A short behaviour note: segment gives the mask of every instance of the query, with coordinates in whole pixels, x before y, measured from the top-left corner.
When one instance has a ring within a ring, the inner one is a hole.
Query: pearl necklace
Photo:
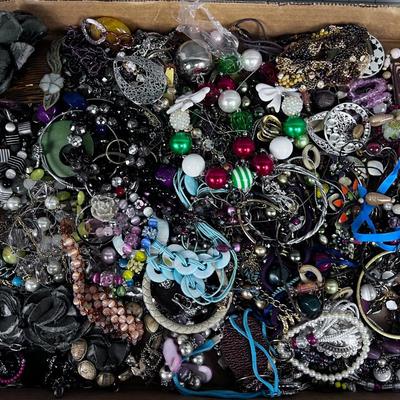
[[[287,333],[286,338],[293,347],[302,346],[316,346],[314,348],[324,354],[337,358],[346,357],[359,353],[359,355],[352,365],[342,372],[334,374],[322,374],[312,369],[294,357],[290,360],[291,364],[304,374],[321,381],[331,381],[340,380],[349,376],[355,372],[361,365],[367,357],[370,345],[370,339],[369,334],[366,328],[359,319],[351,315],[343,313],[334,313],[332,314],[323,314],[315,320],[309,321],[292,329]],[[316,334],[307,334],[306,339],[297,343],[296,335],[305,331],[312,331]],[[330,351],[326,351],[326,347],[330,347]]]

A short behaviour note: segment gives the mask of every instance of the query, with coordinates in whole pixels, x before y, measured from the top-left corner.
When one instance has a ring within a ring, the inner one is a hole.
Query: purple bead
[[[168,188],[172,188],[173,186],[173,179],[177,170],[174,167],[166,165],[161,165],[157,170],[155,174],[155,177],[158,182],[162,185]]]
[[[114,235],[117,236],[118,236],[122,234],[122,229],[119,227],[114,227]]]
[[[227,212],[227,213],[229,216],[233,216],[234,215],[236,210],[235,207],[228,207]]]
[[[112,236],[113,234],[113,228],[110,226],[108,226],[104,228],[103,232],[104,236]]]
[[[382,148],[380,144],[376,143],[369,143],[367,146],[367,151],[370,153],[375,155],[380,154]]]
[[[124,281],[122,277],[123,276],[117,275],[114,278],[114,284],[118,286],[121,285],[122,285],[123,281]]]
[[[216,247],[219,252],[225,252],[229,251],[230,247],[228,245],[221,243],[216,246],[218,247]]]
[[[390,99],[391,96],[387,88],[387,83],[385,79],[381,78],[373,78],[371,79],[361,79],[353,81],[349,86],[348,96],[353,102],[362,106],[366,108],[372,108],[378,104],[382,103]]]
[[[378,348],[372,347],[371,347],[368,353],[368,358],[371,359],[376,360],[380,358],[381,356],[381,352]]]
[[[55,116],[59,114],[59,110],[57,106],[50,107],[50,108],[46,110],[43,105],[39,105],[39,106],[36,112],[36,119],[44,124],[48,124]]]
[[[239,253],[241,248],[241,247],[240,243],[233,243],[233,250],[237,253]]]
[[[292,218],[290,222],[294,225],[296,226],[300,224],[301,222],[300,218],[296,217],[295,217],[293,218]]]
[[[382,347],[388,352],[394,354],[400,354],[400,341],[395,341],[387,340],[383,342]]]
[[[139,216],[135,216],[130,220],[132,221],[130,221],[132,225],[139,225],[140,221],[141,221]]]
[[[100,282],[100,274],[101,273],[97,272],[93,274],[92,278],[92,282],[96,284],[99,284]]]
[[[104,287],[108,287],[112,285],[114,281],[114,274],[111,272],[102,272],[100,276],[100,285]]]
[[[132,253],[133,249],[132,250],[132,245],[128,243],[124,243],[122,249],[124,253],[124,254],[129,255]]]
[[[140,227],[136,226],[134,226],[133,228],[132,226],[131,233],[135,235],[140,235],[142,231]]]
[[[307,335],[306,338],[308,342],[311,346],[315,346],[318,342],[318,341],[314,334],[312,333],[311,333]]]
[[[116,252],[114,248],[112,247],[105,247],[101,252],[101,258],[104,263],[109,265],[114,263],[116,259]]]

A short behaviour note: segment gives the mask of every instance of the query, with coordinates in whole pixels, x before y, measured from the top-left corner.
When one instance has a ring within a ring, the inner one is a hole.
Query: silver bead
[[[97,117],[96,118],[96,124],[99,125],[106,125],[107,123],[107,118],[101,115]]]
[[[204,362],[204,356],[203,354],[199,354],[193,357],[192,358],[192,362],[197,365],[202,365]]]
[[[53,277],[53,280],[58,283],[60,283],[64,281],[64,274],[60,273],[59,274],[55,274]]]
[[[89,113],[93,115],[96,115],[98,112],[98,106],[96,105],[89,105],[86,110]]]
[[[180,335],[177,337],[177,341],[178,345],[181,345],[189,338],[185,335]]]
[[[196,42],[192,40],[190,40],[183,43],[179,48],[176,56],[178,63],[179,68],[181,72],[190,78],[207,73],[211,70],[213,64],[212,61],[212,55],[205,47],[201,46]]]
[[[33,277],[29,278],[25,281],[25,288],[28,292],[32,292],[36,291],[39,287],[40,285],[37,279]]]
[[[257,245],[254,250],[255,254],[261,258],[266,256],[267,251],[266,247],[261,245]]]
[[[373,374],[375,379],[379,382],[383,383],[387,382],[391,379],[392,375],[392,372],[390,368],[386,366],[382,367],[378,367],[380,366],[373,368]]]
[[[173,373],[170,371],[165,368],[167,367],[162,367],[160,370],[160,377],[163,381],[168,382],[170,382],[171,381],[173,377]]]
[[[202,136],[202,130],[199,128],[193,128],[191,132],[191,135],[193,139],[200,139]]]
[[[266,307],[267,303],[263,300],[257,299],[255,302],[256,307],[260,309],[264,309]]]
[[[328,244],[328,238],[324,235],[320,234],[322,235],[319,235],[319,240],[321,244],[326,245]]]
[[[193,347],[191,343],[187,341],[188,342],[184,342],[181,346],[180,344],[180,353],[185,357],[189,356],[193,351]]]
[[[191,386],[193,390],[197,390],[199,389],[201,385],[201,381],[199,377],[195,376],[193,376],[192,380],[191,378],[190,386]]]
[[[242,298],[246,300],[251,300],[253,297],[252,293],[248,290],[243,290],[241,293]]]
[[[301,260],[301,256],[299,251],[297,250],[292,250],[290,253],[289,258],[290,256],[291,261],[296,262],[300,262]]]
[[[47,264],[46,271],[51,275],[55,275],[61,272],[62,268],[61,264],[55,259],[50,259]]]
[[[268,207],[266,210],[266,215],[271,218],[272,218],[276,217],[277,211],[276,213],[276,209],[271,207]]]
[[[251,101],[247,96],[243,96],[241,105],[242,105],[243,108],[246,108],[250,106],[251,102]]]

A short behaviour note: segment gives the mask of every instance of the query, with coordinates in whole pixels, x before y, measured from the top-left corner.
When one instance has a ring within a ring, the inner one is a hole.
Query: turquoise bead
[[[11,282],[13,286],[18,287],[19,287],[23,286],[24,282],[22,278],[18,276],[15,276],[12,280],[12,282]]]

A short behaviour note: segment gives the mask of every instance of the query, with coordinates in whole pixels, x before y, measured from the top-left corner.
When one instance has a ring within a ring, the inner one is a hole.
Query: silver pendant
[[[140,56],[127,56],[123,53],[119,53],[116,58],[113,65],[115,79],[122,93],[131,101],[136,104],[152,104],[161,98],[166,88],[166,79],[163,67],[155,62]],[[123,76],[133,78],[128,82]]]

